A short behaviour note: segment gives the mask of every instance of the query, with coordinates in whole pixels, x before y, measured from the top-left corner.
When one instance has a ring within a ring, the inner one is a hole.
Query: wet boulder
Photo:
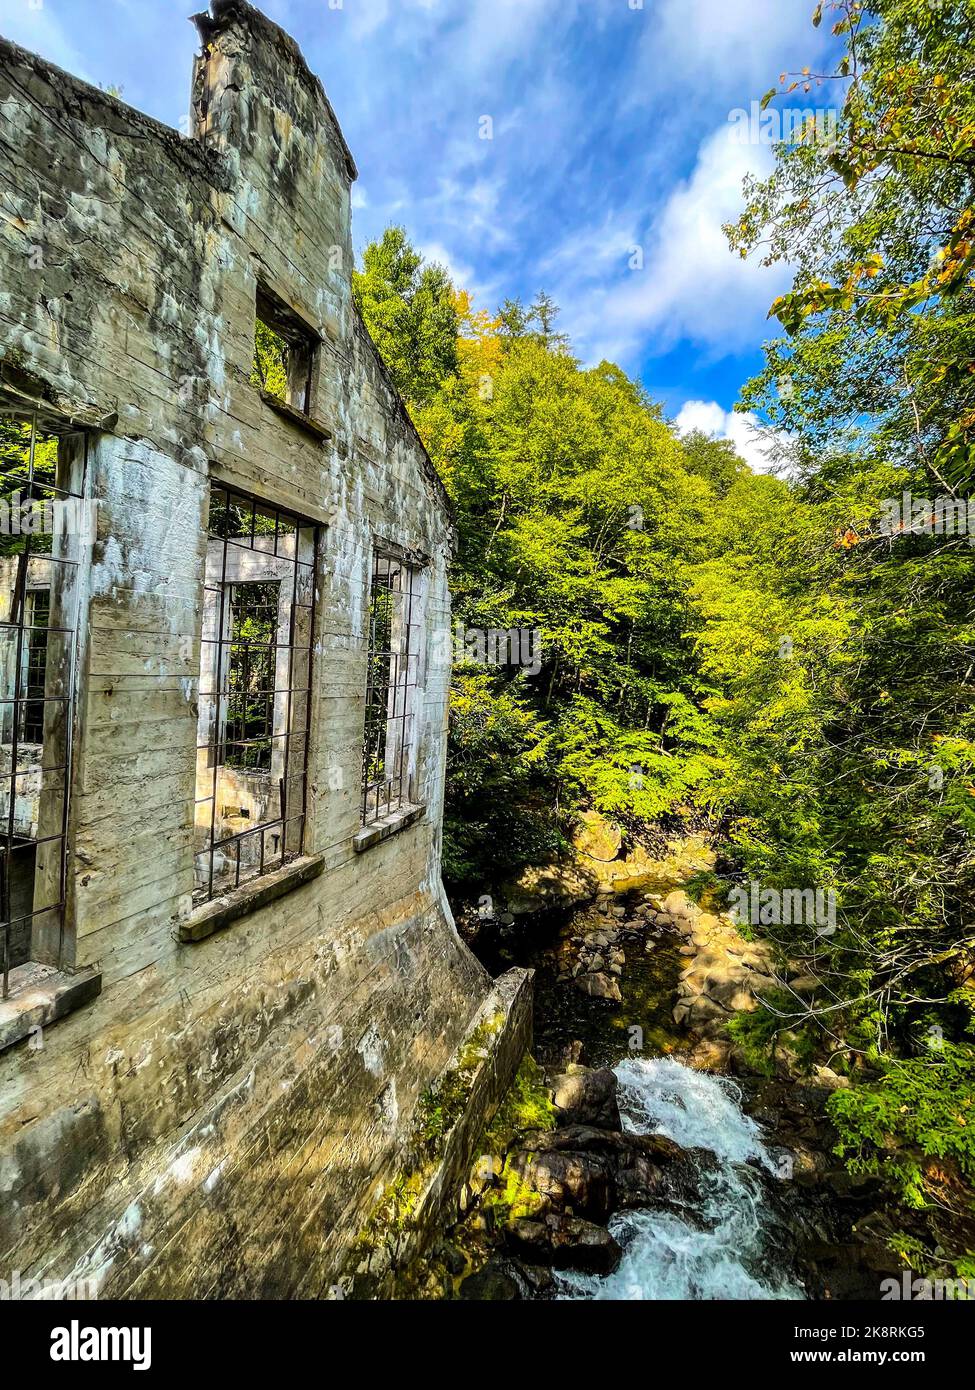
[[[617,980],[611,976],[601,973],[579,973],[574,980],[575,986],[589,997],[603,999],[616,1003],[622,1003],[622,995]]]
[[[549,1265],[555,1269],[576,1271],[605,1276],[616,1269],[622,1257],[622,1250],[615,1238],[605,1228],[588,1221],[573,1217],[550,1215],[540,1220],[519,1219],[512,1222],[506,1230],[506,1243],[515,1255],[536,1265]]]
[[[532,1194],[536,1205],[533,1216],[551,1213],[581,1215],[591,1220],[605,1221],[613,1212],[657,1202],[690,1201],[697,1193],[700,1176],[714,1170],[714,1155],[697,1150],[686,1150],[662,1135],[638,1135],[583,1125],[571,1125],[554,1131],[525,1136],[522,1148],[508,1160],[513,1170],[517,1172],[524,1191]]]
[[[613,1163],[609,1157],[597,1153],[550,1149],[539,1152],[515,1154],[511,1162],[512,1169],[517,1172],[524,1191],[532,1193],[533,1215],[548,1213],[578,1215],[597,1222],[605,1222],[615,1207],[616,1183]]]
[[[553,1083],[553,1099],[557,1114],[557,1123],[562,1126],[583,1124],[615,1130],[622,1128],[617,1099],[617,1079],[613,1071],[606,1069],[594,1070],[573,1065],[565,1074],[555,1077]]]
[[[523,1296],[521,1284],[509,1262],[495,1254],[482,1269],[467,1276],[460,1284],[459,1295],[461,1299],[473,1301],[519,1301]]]
[[[675,889],[669,893],[663,901],[662,906],[663,911],[681,927],[688,929],[694,926],[702,915],[700,907],[683,891]]]

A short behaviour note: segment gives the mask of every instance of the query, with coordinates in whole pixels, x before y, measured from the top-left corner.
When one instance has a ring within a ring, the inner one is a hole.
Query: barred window
[[[422,631],[420,569],[379,548],[374,552],[369,602],[369,639],[363,765],[363,824],[368,827],[415,801],[417,699]]]
[[[307,813],[307,772],[318,529],[315,524],[232,489],[214,486],[210,500],[203,621],[197,760],[195,902],[202,903],[253,878],[279,868],[302,853]]]
[[[64,916],[67,863],[67,834],[80,566],[94,535],[94,507],[83,500],[88,443],[85,434],[35,413],[0,409],[0,960],[3,998],[15,992],[30,962],[59,968],[65,963]]]

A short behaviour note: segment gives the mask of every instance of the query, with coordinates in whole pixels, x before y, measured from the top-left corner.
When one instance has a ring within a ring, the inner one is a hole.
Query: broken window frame
[[[208,519],[197,756],[195,825],[209,826],[203,845],[194,848],[194,908],[282,868],[302,855],[306,838],[314,640],[321,527],[311,520],[227,484],[212,483]],[[291,581],[291,598],[287,605],[287,641],[275,640],[274,689],[249,692],[262,697],[272,725],[260,738],[272,744],[272,765],[268,775],[270,794],[273,799],[274,747],[280,743],[277,813],[229,835],[218,833],[218,818],[227,819],[219,804],[221,769],[229,767],[235,773],[264,772],[226,761],[229,746],[245,747],[255,740],[228,738],[228,726],[234,695],[230,682],[234,648],[247,644],[234,634],[233,591],[247,584],[285,583]],[[248,580],[232,574],[232,547],[264,561],[279,574]],[[245,865],[242,858],[246,842],[258,837],[257,863]],[[299,610],[306,610],[307,642],[296,641]],[[233,874],[217,873],[217,857],[234,857]],[[249,518],[249,528],[232,534],[229,517]],[[215,624],[209,637],[206,594],[212,594]],[[283,729],[274,733],[281,701],[284,709]],[[283,652],[287,654],[284,684],[278,681]],[[287,556],[286,535],[294,535],[294,554]],[[273,531],[258,530],[258,520],[274,522]],[[279,844],[269,852],[268,835],[277,832]],[[219,559],[218,573],[211,562],[211,549]],[[200,808],[209,805],[209,814],[201,817]]]
[[[365,829],[415,805],[416,746],[419,732],[418,692],[421,684],[424,627],[422,581],[424,565],[408,559],[382,543],[374,545],[368,604],[368,648],[362,762],[362,824]]]
[[[12,634],[13,660],[8,664],[12,698],[0,698],[0,724],[6,734],[9,708],[10,771],[0,771],[0,790],[10,787],[6,811],[0,805],[0,999],[11,998],[11,971],[33,963],[61,969],[66,966],[66,914],[70,855],[69,824],[76,707],[76,673],[81,597],[80,573],[87,556],[84,522],[90,446],[90,433],[73,423],[0,397],[0,420],[15,420],[28,428],[26,473],[12,472],[0,454],[0,487],[5,501],[6,535],[13,534],[11,500],[15,496],[31,502],[32,528],[23,532],[23,549],[12,549],[7,557],[16,561],[7,617],[0,617],[0,634]],[[29,911],[13,916],[13,856],[32,846],[34,862]],[[16,830],[18,783],[36,768],[38,775],[37,822],[26,832]],[[72,542],[70,530],[52,522],[50,550],[35,545],[37,515],[44,515],[41,532],[55,514],[51,502],[71,504],[79,538]],[[75,441],[73,455],[59,443],[53,479],[39,471],[37,455],[41,436]],[[48,617],[40,629],[33,620],[37,594],[46,590],[37,578],[47,568]],[[36,651],[44,644],[43,686],[30,688],[30,675],[37,672]],[[40,708],[41,740],[28,739],[28,720],[34,729]],[[23,759],[24,750],[41,747],[33,769]],[[15,947],[15,929],[20,928],[20,948]],[[57,763],[47,762],[53,747]],[[0,697],[7,696],[7,675]]]
[[[254,358],[251,379],[266,400],[286,406],[310,420],[313,416],[314,378],[320,339],[313,329],[277,295],[264,284],[259,283],[256,294],[255,315]],[[258,358],[258,335],[261,325],[281,341],[283,352],[282,369],[286,379],[284,395],[271,389],[261,371]]]

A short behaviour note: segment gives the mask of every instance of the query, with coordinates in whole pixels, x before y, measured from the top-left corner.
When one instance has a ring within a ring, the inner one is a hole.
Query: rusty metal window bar
[[[379,547],[374,551],[368,611],[369,634],[363,762],[362,822],[368,827],[414,802],[415,786],[416,699],[419,681],[422,629],[420,582],[421,570]]]
[[[84,498],[88,443],[85,433],[30,411],[0,409],[0,958],[3,999],[13,991],[12,973],[31,962],[57,967],[63,966],[68,848],[68,822],[80,568],[93,535],[93,508]]]
[[[214,484],[210,499],[204,596],[196,781],[194,901],[200,904],[282,866],[302,853],[307,816],[307,763],[311,713],[311,678],[319,529],[314,523],[236,490]]]
[[[24,707],[21,736],[25,743],[42,743],[44,723],[44,694],[46,678],[48,629],[50,621],[50,590],[37,589],[28,592],[28,626],[29,634],[25,656]]]

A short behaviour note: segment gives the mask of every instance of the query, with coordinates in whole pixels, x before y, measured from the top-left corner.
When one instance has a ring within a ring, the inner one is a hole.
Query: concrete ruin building
[[[166,127],[5,41],[0,41],[0,722],[0,1271],[35,1280],[87,1279],[101,1297],[325,1296],[344,1272],[364,1221],[399,1164],[416,1105],[474,1034],[495,1039],[452,1162],[461,1166],[528,1040],[530,981],[518,972],[493,983],[458,937],[439,877],[450,629],[447,573],[453,537],[447,497],[353,304],[350,191],[357,170],[324,92],[291,39],[243,0],[217,0],[202,16],[188,135]]]

